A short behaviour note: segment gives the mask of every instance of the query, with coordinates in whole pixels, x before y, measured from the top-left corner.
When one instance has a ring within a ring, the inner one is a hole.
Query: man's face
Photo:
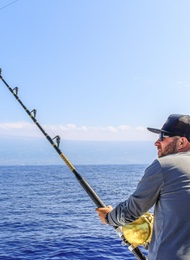
[[[159,140],[159,138],[155,143],[156,148],[157,146],[158,152],[158,156],[159,158],[167,155],[172,154],[177,152],[177,147],[178,137],[164,137],[163,140]]]

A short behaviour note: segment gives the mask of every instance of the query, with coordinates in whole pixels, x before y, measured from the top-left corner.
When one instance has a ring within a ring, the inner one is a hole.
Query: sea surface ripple
[[[13,259],[20,260],[44,260],[53,259],[51,260],[69,259],[73,260],[82,259],[109,260],[136,259],[127,247],[121,245],[121,241],[112,227],[104,225],[101,223],[95,211],[96,206],[94,204],[80,185],[71,171],[65,165],[61,166],[0,166],[0,239],[1,243],[0,252],[0,259],[5,260],[9,260]],[[76,169],[89,183],[106,205],[110,205],[114,206],[118,203],[126,199],[135,188],[143,173],[146,165],[99,165],[83,166],[79,165]],[[140,248],[146,256],[148,252],[143,248]]]

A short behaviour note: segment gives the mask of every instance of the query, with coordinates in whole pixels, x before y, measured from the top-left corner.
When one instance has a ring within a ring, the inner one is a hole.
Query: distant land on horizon
[[[151,141],[81,141],[61,140],[60,147],[62,152],[69,160],[74,165],[118,164],[150,164],[157,156],[157,152],[153,142]],[[12,137],[14,136],[0,136],[0,165],[62,165],[63,161],[49,142],[44,138]]]

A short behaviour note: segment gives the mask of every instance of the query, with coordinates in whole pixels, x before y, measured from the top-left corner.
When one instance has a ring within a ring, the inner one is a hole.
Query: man
[[[96,209],[102,222],[114,226],[123,226],[132,222],[148,211],[154,205],[154,222],[153,233],[148,252],[148,260],[190,260],[190,115],[179,115],[173,114],[168,117],[166,122],[161,129],[148,128],[148,130],[159,135],[159,139],[154,143],[158,150],[158,157],[146,170],[134,193],[125,201],[116,206],[113,210],[111,206]]]

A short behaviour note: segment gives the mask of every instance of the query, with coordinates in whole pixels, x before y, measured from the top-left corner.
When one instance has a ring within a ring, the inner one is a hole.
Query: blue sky
[[[19,97],[30,110],[37,109],[37,120],[43,125],[50,135],[58,134],[66,140],[109,140],[113,141],[142,140],[154,140],[155,136],[146,130],[146,126],[160,127],[171,113],[190,114],[189,98],[190,94],[190,35],[189,31],[190,25],[190,0],[163,0],[157,1],[147,0],[143,1],[115,0],[23,0],[14,1],[10,0],[1,0],[0,7],[1,40],[0,63],[2,75],[11,87],[19,86]],[[27,115],[1,81],[0,84],[0,137],[5,135],[34,137],[41,135]]]

